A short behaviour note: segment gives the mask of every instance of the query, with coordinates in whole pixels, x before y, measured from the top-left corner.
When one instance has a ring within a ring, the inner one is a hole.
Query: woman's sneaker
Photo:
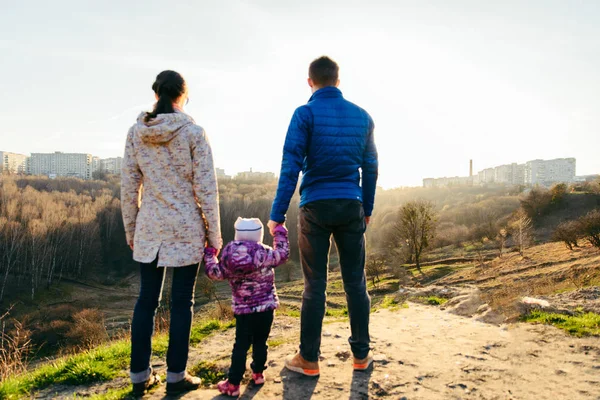
[[[230,396],[237,397],[240,395],[240,385],[234,385],[232,384],[227,380],[223,381],[222,381],[217,384],[217,388],[220,393],[223,394]]]
[[[132,384],[132,395],[135,397],[141,397],[147,393],[149,389],[153,388],[155,386],[160,385],[161,381],[159,376],[154,372],[152,372],[147,380],[143,382],[137,383]]]
[[[253,373],[252,375],[252,379],[255,385],[261,385],[265,383],[265,378],[263,373]]]
[[[202,382],[200,378],[191,376],[187,372],[184,377],[181,381],[175,382],[167,382],[166,387],[166,391],[168,395],[173,395],[183,393],[189,391],[195,390],[199,388]]]

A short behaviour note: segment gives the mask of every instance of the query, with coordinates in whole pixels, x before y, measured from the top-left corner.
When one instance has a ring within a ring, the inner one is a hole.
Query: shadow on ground
[[[372,365],[368,370],[364,371],[354,371],[353,374],[352,381],[350,389],[350,395],[349,400],[362,400],[369,399],[369,387],[370,381],[373,371]]]
[[[285,368],[283,368],[280,373],[283,386],[283,400],[302,400],[311,399],[319,379],[319,377],[310,377],[290,371]]]

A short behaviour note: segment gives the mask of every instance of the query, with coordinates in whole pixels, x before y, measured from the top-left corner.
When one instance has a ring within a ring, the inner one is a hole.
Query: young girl
[[[223,394],[239,397],[241,380],[246,369],[247,351],[253,345],[252,379],[257,386],[265,382],[263,372],[266,368],[267,352],[267,341],[273,320],[274,310],[280,305],[275,289],[273,268],[285,263],[289,256],[289,245],[287,229],[281,225],[274,229],[274,249],[262,243],[264,227],[260,220],[255,218],[248,219],[238,218],[235,224],[235,239],[224,248],[220,263],[217,258],[217,250],[208,247],[205,252],[206,275],[213,280],[229,280],[233,296],[233,309],[236,320],[236,333],[228,379],[218,384],[218,390]]]

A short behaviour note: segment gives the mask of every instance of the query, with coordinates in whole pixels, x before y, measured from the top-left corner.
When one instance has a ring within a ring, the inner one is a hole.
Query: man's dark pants
[[[366,224],[362,203],[356,200],[334,199],[311,202],[301,207],[299,218],[299,244],[302,268],[305,280],[301,316],[301,336],[300,353],[306,361],[317,361],[320,351],[322,324],[325,312],[329,249],[331,234],[335,241],[340,259],[341,270],[348,307],[351,329],[350,345],[354,356],[361,360],[368,355],[370,342],[369,329],[370,298],[367,291],[364,268],[365,264],[365,236]]]

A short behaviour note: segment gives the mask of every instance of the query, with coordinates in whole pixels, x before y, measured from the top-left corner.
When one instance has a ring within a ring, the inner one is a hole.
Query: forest
[[[136,267],[125,241],[120,208],[119,176],[107,176],[102,180],[54,179],[5,175],[0,178],[0,302],[9,303],[18,296],[35,297],[36,293],[63,279],[95,280],[107,285],[116,282],[119,278],[134,271]],[[500,186],[439,188],[400,188],[389,190],[378,189],[373,216],[366,235],[369,253],[385,255],[388,263],[397,265],[414,262],[414,252],[406,237],[398,234],[402,205],[418,200],[431,205],[431,230],[425,250],[476,242],[493,247],[498,240],[505,242],[518,219],[517,212],[523,209],[535,229],[543,214],[554,208],[566,207],[562,200],[566,194],[584,193],[597,195],[600,191],[598,181],[572,186],[558,185],[550,189]],[[234,180],[219,181],[222,229],[224,242],[232,240],[234,233],[233,224],[238,216],[260,218],[266,225],[277,182]],[[296,193],[286,218],[290,234],[292,260],[298,262],[297,233],[298,198]],[[545,233],[540,224],[541,240],[552,239],[553,226],[550,233]],[[265,234],[265,242],[270,245],[270,236]],[[559,225],[563,220],[556,220],[553,225]]]

